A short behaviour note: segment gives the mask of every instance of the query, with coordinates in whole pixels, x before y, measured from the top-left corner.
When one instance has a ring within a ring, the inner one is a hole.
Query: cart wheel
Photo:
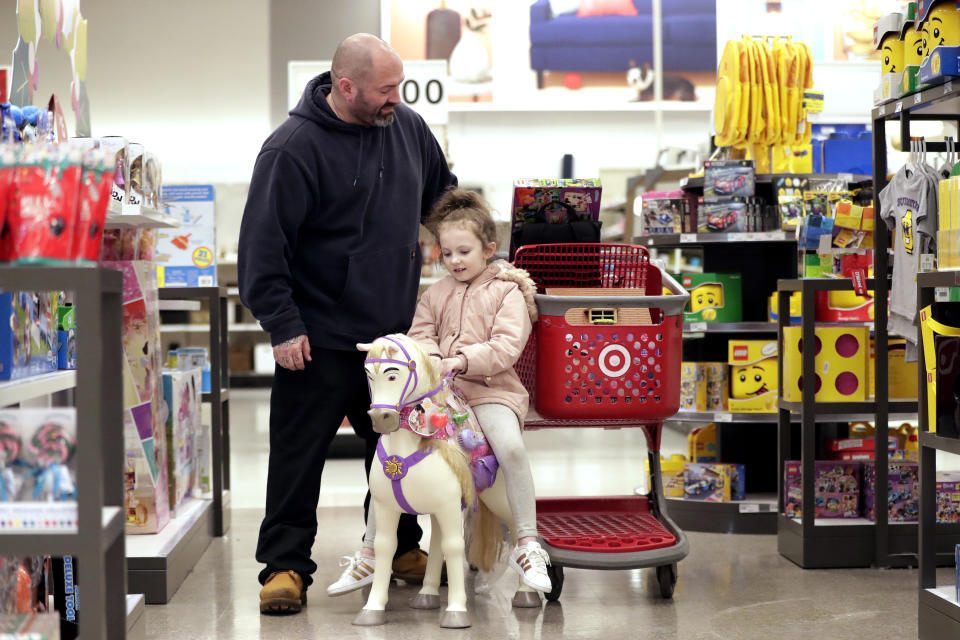
[[[552,602],[558,601],[561,594],[564,580],[563,567],[555,564],[547,565],[547,572],[551,582],[551,592],[544,594],[547,601]]]
[[[656,570],[657,579],[661,596],[666,599],[672,598],[674,592],[674,588],[677,581],[677,564],[658,566]]]

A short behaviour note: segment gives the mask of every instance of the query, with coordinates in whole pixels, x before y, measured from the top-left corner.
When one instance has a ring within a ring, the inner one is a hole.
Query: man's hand
[[[290,370],[303,370],[305,367],[304,361],[311,361],[311,353],[309,341],[306,335],[301,335],[288,340],[273,347],[273,351],[276,362],[281,366]]]

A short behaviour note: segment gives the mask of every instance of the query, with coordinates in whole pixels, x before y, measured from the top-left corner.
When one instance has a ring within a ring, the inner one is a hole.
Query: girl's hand
[[[453,358],[445,358],[441,360],[440,367],[440,372],[442,377],[446,377],[447,375],[461,373],[465,367],[464,368],[463,358],[458,356]]]

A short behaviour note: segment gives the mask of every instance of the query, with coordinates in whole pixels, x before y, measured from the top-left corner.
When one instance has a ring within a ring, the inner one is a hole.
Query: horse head
[[[439,385],[439,377],[427,356],[415,341],[403,334],[393,334],[377,338],[373,343],[356,345],[359,350],[367,352],[364,366],[367,377],[371,400],[371,408],[368,412],[371,418],[374,430],[383,435],[398,430],[400,423],[400,413],[404,407],[414,404]]]

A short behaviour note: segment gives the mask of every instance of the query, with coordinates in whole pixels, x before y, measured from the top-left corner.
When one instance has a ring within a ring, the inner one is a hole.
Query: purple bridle
[[[426,398],[436,395],[445,386],[443,381],[436,387],[424,394],[410,400],[405,400],[409,389],[411,393],[418,387],[419,379],[415,361],[407,351],[401,342],[389,336],[382,337],[395,344],[404,355],[406,361],[389,358],[367,358],[364,363],[391,363],[400,365],[408,369],[410,373],[404,385],[403,390],[396,405],[378,404],[371,404],[371,409],[383,408],[395,410],[399,412],[405,407],[414,405]],[[372,399],[372,391],[368,380],[368,390]]]

